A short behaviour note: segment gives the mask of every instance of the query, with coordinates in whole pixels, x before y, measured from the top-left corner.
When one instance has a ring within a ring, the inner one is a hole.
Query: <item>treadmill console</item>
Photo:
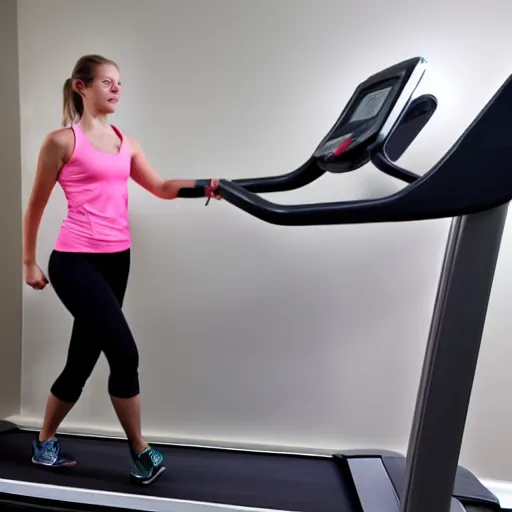
[[[371,147],[374,143],[384,141],[394,126],[408,106],[411,97],[424,74],[426,63],[423,58],[414,58],[400,63],[371,76],[364,82],[360,84],[334,126],[317,148],[314,154],[318,165],[324,170],[335,173],[352,171],[366,164],[370,159]]]

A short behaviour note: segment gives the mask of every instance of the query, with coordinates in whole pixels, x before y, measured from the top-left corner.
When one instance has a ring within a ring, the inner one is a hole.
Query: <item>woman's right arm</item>
[[[73,136],[71,130],[64,128],[52,132],[45,137],[40,150],[34,182],[23,221],[23,262],[26,269],[36,265],[37,236],[42,217],[52,191],[56,183],[60,170],[69,158],[72,150]]]

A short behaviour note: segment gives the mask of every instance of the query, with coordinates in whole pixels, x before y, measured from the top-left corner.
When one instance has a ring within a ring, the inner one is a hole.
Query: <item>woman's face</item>
[[[79,89],[84,99],[84,104],[88,110],[100,114],[111,114],[115,112],[118,103],[120,99],[121,86],[119,69],[115,65],[109,64],[102,64],[96,69],[95,78],[91,84],[86,87],[80,87]]]

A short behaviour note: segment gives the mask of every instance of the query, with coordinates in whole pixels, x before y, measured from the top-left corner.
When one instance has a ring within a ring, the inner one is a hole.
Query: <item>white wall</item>
[[[0,388],[2,392],[0,403],[0,417],[18,413],[20,404],[21,345],[22,327],[21,319],[22,309],[21,276],[22,264],[21,241],[21,181],[19,99],[17,27],[16,18],[16,0],[1,0],[0,5],[0,60],[2,64],[0,104],[0,173],[1,177],[0,198],[0,239],[2,243],[2,264],[0,268],[0,280],[2,292],[0,296],[0,339],[1,345],[0,368]]]
[[[125,310],[140,346],[145,431],[156,436],[191,440],[330,448],[377,446],[405,450],[449,221],[396,225],[289,228],[267,225],[223,202],[205,208],[202,201],[163,202],[132,185],[133,266]],[[81,53],[99,52],[118,61],[122,71],[125,98],[114,121],[141,142],[155,167],[167,178],[244,177],[283,173],[303,163],[338,116],[356,85],[370,74],[405,58],[423,54],[431,64],[424,86],[441,101],[436,116],[402,162],[417,172],[424,172],[442,156],[510,72],[510,3],[502,0],[485,9],[434,0],[428,3],[366,1],[364,11],[334,0],[237,2],[233,0],[153,2],[114,0],[71,4],[63,0],[19,0],[19,25],[23,178],[23,208],[30,193],[39,146],[45,134],[60,125],[61,87]],[[511,274],[505,268],[511,245],[510,230],[506,232],[463,449],[462,462],[486,478],[512,480],[509,445],[512,416],[508,413],[512,349],[508,343]],[[64,363],[72,321],[50,288],[42,294],[24,288],[22,419],[28,423],[41,420],[48,389]],[[281,202],[319,201],[381,196],[397,190],[402,184],[369,168],[356,173],[326,177],[305,190],[272,197]],[[106,392],[108,368],[103,358],[66,426],[99,431],[119,428]],[[66,209],[62,192],[56,189],[42,223],[38,259],[45,266]]]

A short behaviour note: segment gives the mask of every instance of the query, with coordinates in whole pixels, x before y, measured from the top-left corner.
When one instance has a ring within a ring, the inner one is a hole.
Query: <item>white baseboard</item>
[[[480,479],[483,485],[486,487],[499,499],[501,507],[507,509],[512,509],[512,482],[500,481],[485,479]]]
[[[155,431],[144,428],[144,439],[151,443],[206,447],[216,447],[228,449],[238,449],[306,455],[323,455],[328,456],[332,453],[332,449],[315,448],[296,446],[269,445],[258,443],[248,443],[242,440],[238,441],[231,439],[210,439],[202,437],[195,437],[180,438],[172,435],[167,432]],[[121,427],[100,426],[91,424],[77,423],[68,420],[63,422],[57,433],[63,435],[68,434],[89,437],[103,437],[119,439],[126,439],[125,435]],[[13,415],[3,419],[17,425],[20,429],[29,430],[39,430],[42,426],[42,417],[31,417],[23,415]]]
[[[69,434],[118,438],[124,438],[124,434],[120,428],[99,427],[90,425],[78,424],[71,422],[64,422],[59,432],[63,434]],[[235,448],[239,447],[235,443],[229,442],[210,441],[203,439],[177,439],[163,433],[157,432],[145,432],[145,437],[148,442],[160,442],[174,444],[180,444],[204,446],[223,446],[227,448]],[[482,484],[490,490],[499,500],[502,507],[503,508],[512,510],[512,482],[500,481],[482,478],[480,478]],[[23,429],[36,430],[42,427],[42,418],[30,417],[20,415],[4,418]],[[287,449],[282,447],[265,447],[258,445],[248,447],[248,449],[267,449],[279,452],[280,451],[313,454],[328,454],[328,450],[315,450],[296,448]]]
[[[58,433],[63,434],[68,434],[90,436],[97,436],[119,438],[124,438],[123,431],[119,428],[100,427],[86,424],[81,424],[65,421],[61,426]],[[5,420],[13,423],[21,429],[28,430],[39,430],[42,426],[42,417],[33,417],[22,415],[13,415],[5,418]]]

